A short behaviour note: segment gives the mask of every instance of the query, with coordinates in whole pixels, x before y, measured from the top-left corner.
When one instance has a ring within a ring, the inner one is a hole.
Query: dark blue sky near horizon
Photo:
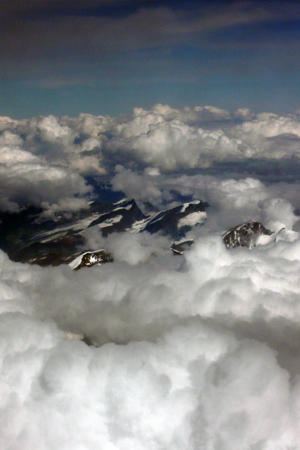
[[[230,110],[248,106],[253,112],[270,111],[280,113],[292,112],[300,108],[300,3],[295,1],[225,1],[101,0],[16,0],[0,5],[0,91],[1,115],[20,119],[40,114],[69,115],[74,116],[82,112],[98,115],[112,115],[127,114],[136,106],[148,109],[157,103],[166,103],[175,108],[200,105],[211,105]]]

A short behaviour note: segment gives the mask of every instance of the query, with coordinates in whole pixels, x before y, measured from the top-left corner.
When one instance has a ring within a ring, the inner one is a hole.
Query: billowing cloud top
[[[282,116],[270,113],[254,114],[246,108],[231,113],[212,106],[178,109],[157,103],[150,111],[135,107],[132,114],[113,117],[84,114],[74,117],[39,116],[18,121],[4,117],[0,118],[1,203],[1,208],[12,210],[25,203],[54,205],[58,210],[67,198],[74,208],[85,206],[77,199],[92,191],[83,180],[84,175],[101,176],[116,176],[113,180],[114,187],[133,197],[138,178],[131,182],[127,176],[121,178],[122,168],[136,172],[136,178],[144,169],[144,192],[154,201],[162,194],[152,186],[159,173],[181,172],[188,169],[217,171],[220,175],[223,170],[238,173],[248,167],[251,174],[256,171],[270,177],[280,170],[281,175],[292,167],[297,167],[300,153],[300,122],[298,114]],[[133,188],[129,188],[130,181]]]

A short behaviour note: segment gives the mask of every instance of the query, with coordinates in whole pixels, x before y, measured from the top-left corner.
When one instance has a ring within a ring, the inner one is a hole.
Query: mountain
[[[109,211],[109,212],[102,214],[88,225],[88,227],[98,226],[102,233],[102,235],[106,237],[109,234],[115,232],[122,232],[126,230],[130,230],[135,223],[143,222],[147,217],[142,212],[134,200],[126,200],[114,204],[114,208]]]
[[[84,252],[83,254],[79,254],[69,265],[72,269],[77,270],[78,270],[84,267],[91,267],[95,265],[100,265],[104,263],[113,262],[113,256],[105,250],[103,249],[96,251]]]
[[[151,233],[156,233],[162,231],[170,236],[175,240],[181,239],[189,231],[196,225],[201,224],[205,221],[207,215],[205,209],[209,206],[208,203],[197,200],[163,211],[161,211],[151,216],[150,216],[143,229]]]
[[[259,222],[250,221],[236,226],[230,229],[222,236],[224,244],[228,248],[242,247],[246,247],[250,248],[254,247],[261,236],[269,236],[275,233],[265,228],[264,225]]]
[[[205,222],[208,203],[198,200],[161,211],[156,211],[147,205],[148,214],[144,214],[140,208],[134,200],[125,199],[113,204],[105,204],[97,202],[91,202],[88,209],[73,213],[59,214],[52,218],[47,217],[42,209],[31,207],[25,209],[18,213],[0,212],[0,248],[6,252],[12,260],[45,266],[50,265],[68,264],[80,256],[80,249],[85,245],[84,231],[90,228],[95,228],[105,237],[111,233],[120,232],[139,232],[160,233],[168,236],[176,243],[181,242],[187,232],[195,226]],[[93,255],[85,257],[84,265],[91,265],[94,260],[99,263],[97,255],[92,251]]]

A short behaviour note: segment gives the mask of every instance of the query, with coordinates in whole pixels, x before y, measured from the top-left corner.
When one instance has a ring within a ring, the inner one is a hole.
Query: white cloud
[[[48,212],[62,209],[62,204],[68,210],[80,209],[87,206],[87,201],[75,199],[75,195],[84,195],[91,192],[91,188],[87,186],[84,179],[77,173],[72,170],[72,163],[68,169],[65,163],[59,165],[55,163],[57,158],[64,159],[57,155],[62,148],[66,148],[73,143],[75,133],[67,127],[60,126],[57,120],[53,115],[42,119],[34,118],[30,119],[25,126],[28,134],[25,140],[16,133],[17,129],[12,131],[5,130],[0,137],[0,173],[1,177],[0,186],[1,197],[0,208],[5,210],[16,211],[22,206],[29,204],[48,207]],[[87,161],[84,157],[80,163],[77,157],[77,164],[80,168],[79,172],[86,172],[92,165],[96,167],[95,161]],[[45,153],[42,144],[41,149],[32,143],[39,137],[49,144],[58,147],[52,151],[47,148]],[[24,128],[24,121],[19,125]],[[47,158],[47,151],[52,156]]]
[[[41,138],[45,141],[52,143],[63,143],[67,145],[72,144],[74,139],[76,135],[69,127],[60,125],[56,117],[52,115],[45,117],[40,121],[39,120],[38,128]]]
[[[239,108],[233,113],[235,118],[245,120],[250,120],[254,118],[255,118],[255,116],[251,111],[249,108]]]
[[[220,447],[229,450],[238,450],[260,445],[264,448],[297,448],[300,395],[298,372],[300,357],[297,338],[300,326],[299,289],[300,260],[299,241],[289,242],[281,241],[271,248],[241,249],[226,250],[219,235],[198,239],[193,249],[186,253],[186,262],[162,251],[151,257],[153,247],[164,244],[152,236],[131,235],[131,240],[121,236],[109,237],[117,255],[114,263],[74,272],[69,267],[47,268],[11,263],[1,251],[0,270],[1,275],[0,332],[4,342],[1,348],[1,448],[30,449],[34,446],[50,449],[67,447],[93,449],[101,442],[104,449],[137,448],[142,449]],[[76,339],[67,340],[68,331],[87,336],[102,345],[98,348],[89,347]]]
[[[87,186],[83,178],[79,175],[75,173],[70,173],[65,169],[61,167],[50,166],[41,162],[37,157],[28,152],[17,149],[10,149],[2,148],[0,151],[0,189],[1,195],[0,208],[6,210],[17,211],[20,206],[30,205],[40,206],[46,202],[52,210],[54,204],[64,202],[66,209],[74,210],[74,196],[78,194],[83,195],[87,194],[91,192],[91,188]],[[87,201],[81,200],[77,204],[81,207],[87,207]]]
[[[121,261],[126,262],[131,265],[135,265],[147,262],[151,259],[155,260],[158,255],[169,255],[172,242],[168,237],[156,235],[151,235],[147,232],[139,233],[132,233],[128,232],[124,233],[117,233],[110,235],[106,238],[102,237],[96,227],[91,227],[84,232],[84,236],[87,242],[86,247],[95,250],[103,247],[113,255],[114,261]]]
[[[38,158],[29,152],[22,150],[21,150],[17,148],[15,149],[7,147],[2,147],[0,150],[0,164],[6,167],[7,168],[11,168],[12,166],[16,166],[15,167],[19,164],[37,164],[40,162]]]
[[[156,181],[155,178],[159,176],[159,171],[154,168],[146,168],[142,175],[127,169],[120,165],[116,165],[116,174],[111,180],[113,190],[124,192],[128,198],[133,198],[137,201],[140,200],[149,202],[153,205],[158,207],[162,206],[164,200],[171,200],[172,196],[168,192],[164,193],[164,192]]]
[[[123,124],[114,129],[115,136],[105,144],[106,148],[113,153],[125,151],[127,154],[127,158],[136,158],[145,164],[152,164],[164,170],[176,170],[185,168],[206,167],[214,160],[223,159],[228,156],[232,155],[239,159],[242,156],[238,149],[239,141],[227,137],[223,130],[206,130],[202,128],[194,126],[190,126],[177,119],[163,120],[161,116],[157,116],[147,115],[147,122],[136,121],[138,116],[142,121],[145,116],[141,111],[141,119],[138,115],[128,124]]]
[[[83,114],[76,118],[36,117],[22,122],[1,118],[0,154],[1,208],[13,210],[28,202],[46,207],[49,215],[66,209],[76,210],[87,205],[82,197],[90,191],[80,173],[114,173],[112,187],[142,201],[148,200],[160,208],[174,202],[174,192],[210,202],[207,221],[195,231],[195,245],[182,256],[173,257],[168,238],[145,233],[112,235],[104,240],[94,228],[85,233],[89,248],[105,248],[113,253],[115,262],[74,272],[67,266],[44,268],[11,262],[4,253],[0,252],[0,335],[2,340],[0,374],[0,447],[6,450],[67,448],[93,450],[102,447],[109,450],[130,449],[217,449],[231,450],[299,448],[300,392],[299,374],[300,290],[300,243],[294,211],[300,205],[298,183],[270,182],[270,165],[265,165],[267,183],[254,176],[240,177],[238,162],[254,161],[260,158],[278,159],[280,165],[293,153],[297,156],[297,140],[300,136],[297,116],[254,115],[246,109],[238,110],[231,122],[231,113],[210,107],[185,108],[181,111],[157,104],[150,112],[136,108],[132,115],[113,118]],[[219,233],[248,219],[260,220],[274,231],[287,227],[273,241],[250,250],[243,248],[226,250]],[[218,165],[213,174],[167,174],[163,171],[206,167],[227,159],[237,171],[229,177]],[[101,347],[90,347],[76,339],[67,339],[68,333],[86,336]]]
[[[298,115],[281,116],[269,113],[255,115],[247,108],[241,108],[233,113],[210,106],[185,107],[182,111],[166,105],[157,104],[149,111],[139,108],[134,108],[133,113],[127,116],[112,117],[81,114],[77,117],[38,116],[27,120],[15,121],[5,117],[0,120],[1,128],[5,131],[0,137],[0,147],[14,146],[47,160],[48,163],[61,165],[82,174],[113,172],[117,163],[131,168],[132,163],[142,167],[151,166],[164,171],[176,171],[184,169],[209,167],[219,162],[226,161],[232,164],[260,159],[285,160],[299,155],[300,124]],[[236,124],[235,118],[241,119],[243,123]]]
[[[276,159],[289,158],[292,154],[299,156],[299,149],[298,140],[300,137],[300,122],[298,116],[280,116],[269,113],[263,113],[258,115],[254,120],[247,121],[242,124],[235,127],[231,130],[231,135],[240,138],[246,149],[246,155],[252,157]]]
[[[292,229],[294,225],[299,218],[294,215],[294,209],[291,204],[287,201],[280,198],[267,200],[262,203],[262,219],[266,225],[268,227],[275,231],[278,231],[283,228]]]
[[[111,117],[82,114],[76,118],[48,116],[13,122],[4,117],[1,124],[7,128],[0,137],[0,148],[3,164],[13,167],[17,161],[43,167],[50,167],[46,183],[54,184],[47,195],[41,195],[40,183],[34,181],[38,177],[35,170],[29,171],[29,166],[18,169],[20,180],[14,182],[23,186],[24,174],[27,170],[26,184],[29,178],[29,173],[33,174],[30,190],[22,187],[25,201],[28,190],[28,200],[37,203],[43,201],[58,205],[61,197],[70,198],[77,192],[74,184],[73,192],[66,195],[64,187],[60,193],[54,187],[56,178],[53,174],[59,169],[66,174],[66,180],[77,175],[103,175],[115,173],[112,181],[114,189],[122,190],[127,196],[149,201],[159,207],[174,201],[174,196],[162,181],[163,175],[159,175],[160,171],[179,171],[183,169],[216,167],[216,183],[211,179],[203,184],[200,178],[182,178],[181,192],[197,195],[197,189],[190,184],[196,181],[199,197],[204,192],[207,200],[215,205],[221,205],[227,209],[234,206],[233,221],[246,220],[251,216],[260,214],[259,200],[281,197],[284,190],[284,197],[297,208],[299,197],[291,185],[274,185],[267,188],[252,176],[253,187],[248,186],[249,181],[223,180],[220,185],[219,175],[223,169],[218,163],[227,162],[234,172],[238,173],[246,162],[261,171],[266,178],[287,173],[290,169],[289,157],[293,156],[296,168],[300,134],[299,119],[296,115],[282,116],[266,113],[255,116],[245,107],[232,114],[214,107],[200,106],[178,110],[166,105],[157,104],[149,111],[136,107],[130,116]],[[3,184],[2,208],[16,208],[19,201],[17,196],[10,201],[11,182]],[[266,159],[279,160],[274,170],[265,163]],[[85,190],[82,179],[79,177],[77,193],[82,194]],[[243,117],[243,124],[237,124],[231,117]],[[135,167],[140,167],[140,172],[135,171]],[[38,185],[39,192],[34,192]],[[17,176],[17,165],[14,170]]]

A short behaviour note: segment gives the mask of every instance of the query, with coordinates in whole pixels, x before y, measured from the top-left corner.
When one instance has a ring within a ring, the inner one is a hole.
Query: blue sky
[[[149,108],[159,102],[180,108],[184,106],[212,105],[231,110],[248,106],[254,111],[291,112],[300,108],[300,58],[299,54],[300,34],[300,3],[293,1],[197,1],[71,0],[16,0],[0,6],[1,47],[0,52],[0,114],[17,118],[28,117],[39,114],[76,115],[82,112],[115,115],[130,112],[134,106]]]

